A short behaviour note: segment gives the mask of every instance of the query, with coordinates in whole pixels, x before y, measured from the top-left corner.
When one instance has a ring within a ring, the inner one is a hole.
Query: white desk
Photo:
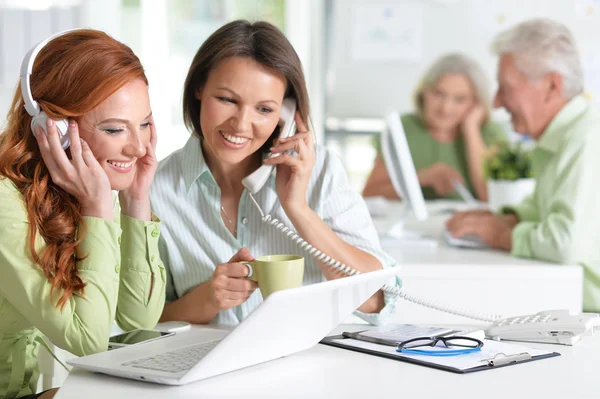
[[[489,250],[473,250],[448,247],[443,243],[442,236],[444,221],[451,215],[438,213],[441,208],[457,207],[457,202],[446,202],[428,203],[431,215],[426,222],[407,221],[407,228],[427,233],[437,238],[439,243],[436,249],[414,243],[410,245],[402,244],[396,240],[382,239],[383,248],[397,260],[403,269],[402,277],[405,290],[412,294],[453,307],[505,316],[528,314],[550,309],[568,309],[581,312],[583,272],[581,267],[552,264],[514,258],[504,252]],[[470,324],[477,323],[473,320],[452,315],[400,300],[392,321],[400,323]],[[401,210],[400,203],[390,203],[374,220],[377,228],[383,235],[395,221]],[[44,367],[47,387],[60,384],[66,375],[63,369],[48,356],[41,354],[55,367]],[[346,321],[356,322],[357,318],[352,316]]]
[[[561,265],[511,257],[508,253],[494,250],[478,250],[450,247],[444,243],[442,236],[445,221],[450,217],[449,213],[440,213],[441,209],[457,207],[457,203],[449,201],[428,203],[430,218],[422,223],[409,218],[406,222],[406,229],[426,233],[438,241],[437,248],[413,242],[391,239],[384,236],[401,213],[400,202],[390,203],[373,218],[384,248],[404,268],[401,275],[405,289],[412,294],[453,307],[507,316],[533,313],[549,309],[568,309],[581,312],[583,291],[583,268],[578,265]],[[398,303],[394,321],[399,322],[430,323],[473,323],[472,320],[429,309],[402,300]]]
[[[495,399],[518,398],[571,399],[600,397],[597,366],[600,362],[600,334],[585,339],[573,347],[555,345],[531,344],[526,345],[559,352],[562,356],[498,369],[461,375],[331,347],[320,345],[294,355],[184,386],[170,387],[123,379],[77,370],[71,373],[57,394],[56,399],[79,398],[83,396],[87,399],[126,398],[194,398],[199,397],[290,398],[458,398],[463,399],[478,398]],[[361,328],[355,325],[337,327],[335,333]]]

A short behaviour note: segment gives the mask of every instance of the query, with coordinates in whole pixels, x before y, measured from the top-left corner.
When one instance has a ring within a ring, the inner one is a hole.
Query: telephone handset
[[[279,125],[280,129],[279,138],[286,138],[295,134],[296,126],[295,122],[296,102],[294,98],[285,98],[282,103],[280,114],[280,120]],[[274,169],[274,165],[261,165],[257,170],[243,179],[242,184],[248,189],[250,193],[255,194],[263,187]],[[279,153],[269,153],[268,158],[273,158],[279,156]]]

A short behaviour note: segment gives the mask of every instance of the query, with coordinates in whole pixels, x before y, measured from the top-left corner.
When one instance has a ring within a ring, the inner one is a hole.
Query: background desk
[[[372,216],[380,236],[383,247],[403,268],[401,275],[404,288],[409,293],[453,307],[508,316],[533,313],[549,309],[568,309],[581,312],[583,291],[583,268],[578,265],[561,265],[511,257],[507,252],[492,250],[479,250],[450,247],[443,240],[444,223],[450,216],[448,209],[460,207],[460,202],[444,201],[428,202],[430,217],[426,221],[418,222],[410,218],[406,219],[406,229],[427,234],[439,243],[436,247],[413,241],[402,241],[384,236],[390,227],[399,220],[403,208],[398,201],[382,204]],[[429,309],[400,299],[394,318],[394,322],[437,323],[474,323],[472,320]]]
[[[199,397],[290,398],[458,398],[463,399],[478,398],[495,399],[518,398],[571,399],[600,397],[600,388],[597,383],[597,366],[600,361],[600,335],[586,338],[576,346],[570,347],[555,345],[533,344],[527,345],[560,352],[563,356],[467,375],[460,375],[401,362],[358,353],[318,344],[312,348],[294,355],[180,387],[171,387],[123,379],[77,370],[71,373],[55,398],[60,399],[79,398],[83,396],[87,399],[126,398],[194,398]],[[339,326],[334,333],[359,329],[360,325]],[[203,327],[194,326],[190,333],[196,332]]]

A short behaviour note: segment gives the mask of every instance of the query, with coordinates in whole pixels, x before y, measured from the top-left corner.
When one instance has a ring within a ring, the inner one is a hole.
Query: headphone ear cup
[[[68,132],[68,121],[63,119],[64,120],[59,120],[55,121],[56,126],[59,133],[59,136],[61,144],[64,150],[66,150],[70,145],[70,138]]]
[[[55,121],[55,125],[56,125],[62,147],[65,151],[70,145],[70,139],[68,133],[68,124],[67,120],[61,120]],[[36,126],[40,126],[47,135],[46,122],[48,118],[46,114],[42,110],[37,116],[32,117],[31,126],[32,132],[35,130]]]
[[[31,127],[32,133],[34,133],[37,126],[41,127],[45,133],[47,133],[46,128],[46,122],[47,118],[46,113],[42,112],[37,115],[32,117],[31,123]]]

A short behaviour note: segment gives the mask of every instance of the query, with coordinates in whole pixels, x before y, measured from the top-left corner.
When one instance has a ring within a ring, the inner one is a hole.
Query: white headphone
[[[42,111],[39,105],[33,98],[31,91],[30,77],[35,59],[40,50],[50,41],[57,37],[76,29],[71,29],[53,35],[34,46],[25,56],[22,62],[20,72],[21,90],[25,105],[24,106],[28,114],[32,116],[31,127],[33,133],[36,126],[40,126],[46,133],[46,122],[48,118],[45,112]],[[66,150],[70,145],[70,140],[68,134],[68,121],[63,119],[55,121],[62,147]]]

